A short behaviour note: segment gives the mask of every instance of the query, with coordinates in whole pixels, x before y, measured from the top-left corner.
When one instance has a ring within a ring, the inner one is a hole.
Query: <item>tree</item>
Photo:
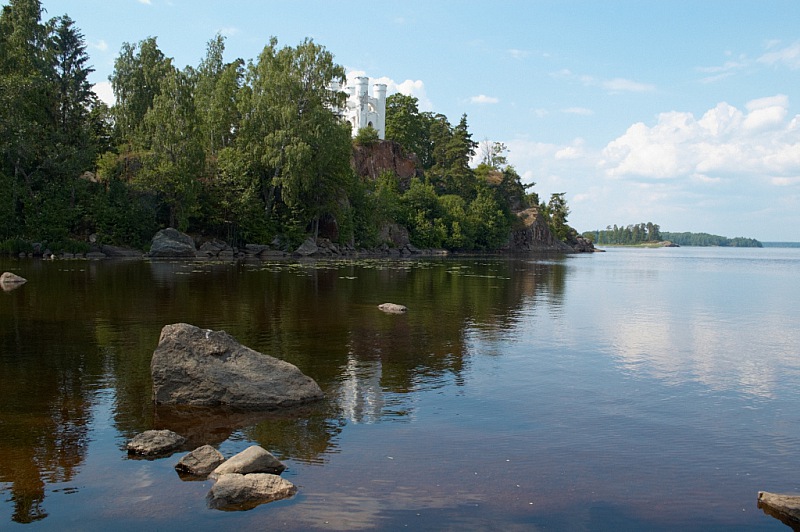
[[[432,117],[429,113],[420,113],[418,106],[418,99],[412,96],[395,93],[388,97],[386,103],[386,131],[385,138],[399,143],[403,148],[417,155],[421,165],[426,170],[433,165],[430,132]]]
[[[195,91],[196,108],[204,110],[199,116],[199,125],[202,131],[204,149],[210,157],[215,158],[221,149],[232,145],[240,120],[240,111],[238,105],[239,91],[242,83],[244,62],[240,59],[226,64],[223,60],[225,38],[218,34],[208,42],[206,56],[201,62],[196,72]]]
[[[491,168],[498,170],[502,170],[508,163],[505,154],[508,150],[507,146],[501,142],[490,142],[487,138],[480,144],[481,154],[481,164],[484,164]]]
[[[552,193],[546,209],[550,218],[550,228],[554,236],[560,240],[565,241],[570,232],[570,228],[567,224],[567,218],[570,212],[565,197],[565,193]]]
[[[115,61],[114,71],[109,79],[117,102],[113,108],[115,119],[115,132],[119,143],[132,142],[147,111],[152,107],[155,97],[160,94],[163,81],[169,77],[174,70],[171,59],[166,57],[158,47],[156,38],[150,37],[135,45],[123,43],[120,54]]]
[[[141,170],[134,181],[146,191],[157,193],[169,210],[168,225],[185,231],[188,227],[190,217],[196,213],[199,182],[204,164],[204,159],[193,95],[193,85],[188,76],[181,71],[173,71],[162,82],[161,92],[154,98],[152,106],[144,116],[140,131],[141,140],[150,148],[143,157]]]
[[[59,170],[74,179],[83,172],[91,168],[98,153],[99,145],[103,140],[97,135],[100,124],[95,122],[105,120],[98,112],[91,112],[96,108],[104,107],[95,95],[88,77],[93,70],[88,64],[89,59],[83,34],[76,28],[71,18],[65,15],[53,20],[54,27],[49,45],[50,57],[54,79],[54,112],[57,141],[61,148]]]
[[[256,182],[261,192],[266,215],[286,225],[293,225],[304,228],[311,223],[311,230],[316,234],[320,217],[323,213],[335,211],[352,174],[349,164],[351,143],[349,130],[332,111],[344,105],[344,93],[328,90],[332,80],[343,82],[345,78],[344,68],[334,63],[332,54],[309,39],[295,48],[289,47],[278,48],[276,39],[272,38],[255,63],[250,63],[241,103],[242,115],[241,127],[237,141],[248,163],[248,173]]]
[[[462,116],[457,126],[452,128],[444,115],[437,115],[431,124],[430,135],[433,146],[433,165],[427,173],[437,190],[442,194],[457,194],[470,199],[474,197],[475,177],[469,163],[477,144],[472,141],[468,128],[466,114]]]

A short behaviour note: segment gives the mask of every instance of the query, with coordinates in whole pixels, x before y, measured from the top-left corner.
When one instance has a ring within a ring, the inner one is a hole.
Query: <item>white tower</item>
[[[359,130],[369,126],[376,130],[380,139],[385,139],[385,119],[387,86],[383,84],[374,84],[372,97],[368,94],[369,77],[357,77],[355,87],[349,86],[344,90],[349,96],[343,113],[344,117],[351,124],[353,137],[357,135]]]

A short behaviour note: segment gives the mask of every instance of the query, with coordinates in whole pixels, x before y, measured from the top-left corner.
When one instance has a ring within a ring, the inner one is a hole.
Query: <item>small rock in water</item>
[[[387,313],[400,314],[407,312],[407,307],[402,305],[391,303],[385,303],[378,306],[379,309]]]
[[[179,473],[183,473],[195,477],[200,477],[205,478],[216,468],[225,461],[224,456],[216,449],[210,445],[205,445],[196,449],[185,456],[176,464],[175,468]]]
[[[134,437],[127,445],[128,454],[143,456],[155,456],[169,453],[175,450],[185,443],[186,439],[178,434],[169,430],[148,430]]]
[[[10,272],[4,272],[0,277],[0,286],[4,290],[9,291],[14,289],[18,287],[27,282],[27,279]]]
[[[229,459],[214,469],[209,478],[216,479],[226,474],[235,473],[243,474],[256,473],[264,473],[279,474],[286,469],[285,465],[282,463],[270,453],[258,445],[253,445]]]
[[[209,492],[207,496],[208,505],[212,508],[223,510],[246,510],[251,509],[261,504],[290,497],[296,493],[297,489],[291,482],[276,475],[265,473],[256,473],[244,475],[236,473],[229,473],[221,476]]]

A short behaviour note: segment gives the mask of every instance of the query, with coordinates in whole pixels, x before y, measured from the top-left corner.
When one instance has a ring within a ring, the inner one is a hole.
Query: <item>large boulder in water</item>
[[[151,258],[194,258],[197,252],[194,241],[191,237],[173,228],[167,228],[160,231],[153,237],[149,254]]]
[[[292,364],[255,351],[240,344],[226,332],[206,330],[184,323],[166,325],[162,330],[159,342],[151,361],[154,401],[159,404],[172,404],[206,406],[226,405],[243,408],[264,409],[294,405],[322,398],[323,393],[318,384]]]

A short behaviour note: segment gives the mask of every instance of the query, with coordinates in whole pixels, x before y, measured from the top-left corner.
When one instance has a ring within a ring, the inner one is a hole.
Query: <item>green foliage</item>
[[[67,248],[82,248],[88,235],[97,233],[100,243],[145,247],[158,227],[169,226],[222,238],[234,245],[280,241],[287,250],[319,232],[320,221],[337,220],[340,241],[367,247],[379,245],[381,230],[389,224],[405,225],[415,246],[463,250],[493,250],[505,244],[516,212],[539,202],[506,160],[504,144],[485,142],[483,164],[475,171],[469,165],[476,148],[464,114],[455,126],[443,115],[420,111],[415,97],[393,94],[387,100],[386,136],[417,155],[425,174],[402,192],[396,176],[388,172],[374,181],[357,179],[350,165],[353,144],[368,145],[378,142],[376,130],[365,127],[353,141],[349,127],[333,110],[343,107],[345,94],[329,90],[332,81],[344,82],[345,71],[325,48],[308,39],[296,46],[280,46],[273,37],[255,61],[224,61],[225,41],[219,34],[210,41],[198,66],[177,69],[152,36],[135,44],[123,43],[110,78],[117,102],[111,109],[95,98],[88,80],[91,69],[83,35],[67,15],[43,23],[39,0],[10,0],[0,15],[0,183],[0,239],[16,250],[18,241],[45,241]],[[556,225],[566,223],[567,208],[552,202],[545,209]]]
[[[649,222],[624,226],[609,226],[604,230],[598,230],[586,232],[582,235],[599,245],[637,245],[667,241],[683,246],[708,246],[731,247],[762,247],[762,243],[757,240],[743,237],[729,238],[722,236],[705,233],[696,233],[686,232],[682,233],[662,232],[659,225]]]
[[[380,140],[378,131],[369,125],[365,127],[360,129],[353,140],[354,144],[357,145],[367,147],[375,145]]]
[[[0,242],[0,253],[15,256],[19,255],[21,253],[33,253],[33,247],[29,241],[18,238],[9,238]]]
[[[396,142],[409,152],[416,154],[423,168],[428,169],[433,165],[432,144],[430,133],[432,118],[431,113],[421,113],[418,108],[418,99],[412,96],[395,93],[388,97],[386,103],[386,131],[385,138]]]
[[[681,233],[664,232],[662,235],[664,239],[682,246],[709,246],[732,247],[763,247],[762,243],[755,239],[742,237],[728,238],[723,236],[713,235],[706,233],[691,233],[687,232]]]
[[[116,100],[114,108],[115,124],[115,135],[119,144],[134,141],[146,114],[153,105],[156,96],[161,93],[162,83],[174,70],[171,59],[167,58],[158,47],[156,38],[150,37],[137,44],[123,43],[120,53],[115,62],[115,67],[110,79]]]
[[[585,232],[583,236],[592,240],[595,244],[602,245],[614,244],[619,245],[636,245],[646,243],[653,243],[663,241],[664,237],[660,230],[659,225],[651,222],[635,224],[624,226],[609,226],[604,230],[600,230]]]
[[[492,250],[500,248],[508,241],[512,223],[512,216],[505,205],[499,201],[495,191],[485,184],[478,187],[477,197],[470,204],[468,214],[469,225],[473,232],[474,246],[481,250]]]
[[[553,193],[547,205],[543,210],[548,217],[548,223],[551,231],[555,237],[563,242],[566,241],[572,229],[566,223],[570,211],[565,198],[565,193]]]

